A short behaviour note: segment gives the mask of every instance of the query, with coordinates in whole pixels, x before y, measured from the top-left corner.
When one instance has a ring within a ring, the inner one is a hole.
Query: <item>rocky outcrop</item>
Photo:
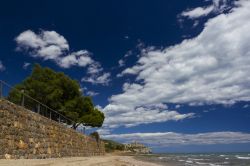
[[[22,158],[29,159],[59,157],[82,156],[101,155],[105,153],[104,144],[102,141],[98,142],[94,139],[85,135],[79,133],[74,130],[67,127],[54,121],[16,105],[5,100],[0,100],[0,158],[4,158],[9,159],[13,158],[16,159]]]
[[[142,144],[135,142],[134,143],[128,144],[125,145],[125,150],[128,151],[138,154],[148,154],[152,152],[151,149]]]

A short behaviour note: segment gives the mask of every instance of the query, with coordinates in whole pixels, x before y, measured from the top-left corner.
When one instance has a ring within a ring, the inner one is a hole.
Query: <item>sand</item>
[[[132,156],[121,156],[109,155],[105,155],[105,156],[85,157],[76,157],[66,158],[46,159],[28,159],[8,160],[0,160],[0,166],[160,166],[158,165],[153,163],[145,162],[137,160]]]

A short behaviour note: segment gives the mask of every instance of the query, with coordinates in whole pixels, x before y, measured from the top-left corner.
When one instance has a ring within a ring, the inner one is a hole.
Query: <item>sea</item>
[[[197,153],[193,154],[189,153],[181,154],[177,153],[179,154],[154,154],[137,156],[135,157],[141,160],[157,163],[164,166],[250,166],[250,153]]]

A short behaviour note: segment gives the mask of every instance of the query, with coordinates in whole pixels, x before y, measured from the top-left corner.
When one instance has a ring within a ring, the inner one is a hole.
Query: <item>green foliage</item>
[[[12,90],[9,94],[8,99],[15,103],[20,104],[22,94],[21,96],[20,90],[24,90],[25,94],[26,94],[55,110],[76,122],[78,122],[74,124],[72,124],[74,128],[81,124],[94,127],[101,127],[105,118],[102,112],[95,108],[90,97],[82,96],[79,83],[75,80],[73,80],[64,74],[60,72],[56,72],[51,69],[47,68],[42,68],[40,65],[36,64],[33,69],[31,75],[25,79],[22,83],[15,86],[16,90]],[[34,101],[25,99],[25,104],[32,108],[36,108],[36,104]]]
[[[104,141],[105,145],[105,151],[108,152],[112,152],[116,150],[123,151],[125,150],[125,145],[111,140],[101,140]]]

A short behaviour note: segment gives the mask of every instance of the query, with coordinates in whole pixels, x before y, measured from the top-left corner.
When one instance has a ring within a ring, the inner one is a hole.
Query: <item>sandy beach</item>
[[[28,159],[8,160],[0,160],[0,166],[160,166],[158,165],[153,163],[145,162],[137,160],[132,156],[121,156],[109,155],[105,155],[105,156],[85,157],[77,157],[65,158],[45,159]]]

